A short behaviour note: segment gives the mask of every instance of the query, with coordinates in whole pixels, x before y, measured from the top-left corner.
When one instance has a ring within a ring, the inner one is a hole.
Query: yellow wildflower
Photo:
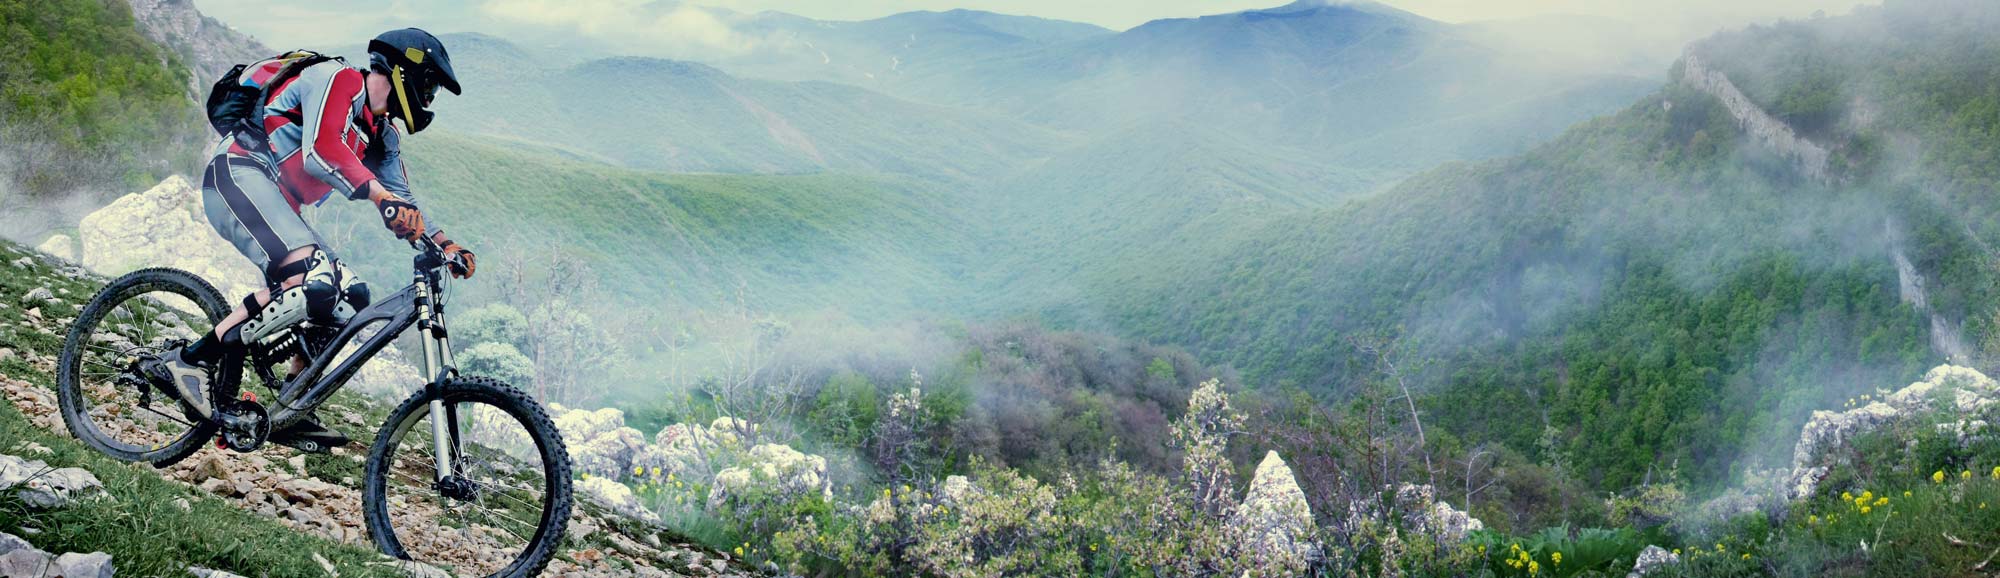
[[[1725,546],[1721,543],[1715,544],[1715,549],[1718,553],[1725,551]]]
[[[1559,565],[1562,560],[1562,555],[1559,551],[1551,553],[1552,561],[1555,565]]]
[[[1810,515],[1808,519],[1808,523],[1812,525],[1817,525],[1819,522],[1819,517],[1816,515]]]
[[[1972,476],[1972,472],[1968,469],[1962,471],[1960,477],[1963,480],[1970,480]]]
[[[1864,515],[1870,513],[1872,507],[1866,506],[1862,506],[1860,509],[1860,513]]]
[[[1996,480],[2000,480],[2000,466],[1995,466],[1992,470],[1991,477]]]
[[[1913,494],[1912,493],[1912,492],[1907,490],[1903,492],[1903,494],[1905,498],[1911,498]]]
[[[1679,548],[1677,548],[1673,550],[1673,554],[1677,556],[1681,555],[1683,551]]]
[[[1934,483],[1941,483],[1945,480],[1945,475],[1941,470],[1937,470],[1939,471],[1935,471],[1931,477]]]
[[[1844,501],[1850,501],[1854,500],[1854,496],[1849,492],[1843,492],[1841,495],[1841,499]]]
[[[1093,552],[1099,551],[1098,550],[1098,546],[1096,543],[1092,543],[1089,545],[1089,549]]]
[[[661,468],[655,465],[651,470],[651,475],[656,478],[660,476],[661,472]]]
[[[1871,491],[1864,491],[1860,498],[1864,501],[1871,500],[1875,497],[1874,496]]]
[[[1749,560],[1750,558],[1750,554],[1746,553],[1744,553],[1741,557],[1742,560]]]
[[[740,546],[732,549],[736,556],[741,557],[744,555],[744,549]]]
[[[1889,500],[1887,497],[1881,497],[1876,500],[1873,504],[1875,506],[1883,506],[1888,504]]]
[[[633,476],[643,476],[645,471],[643,466],[639,466],[635,465],[633,471]]]

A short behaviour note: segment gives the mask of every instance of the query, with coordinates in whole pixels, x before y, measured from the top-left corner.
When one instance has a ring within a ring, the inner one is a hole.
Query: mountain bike
[[[76,317],[59,360],[57,382],[61,412],[70,433],[94,449],[121,460],[165,467],[193,455],[209,442],[240,453],[262,448],[273,430],[282,431],[312,414],[398,336],[415,326],[422,350],[424,383],[390,412],[368,451],[361,489],[366,528],[380,550],[391,557],[505,577],[536,575],[546,566],[563,539],[572,506],[571,467],[565,443],[542,406],[520,390],[494,379],[458,375],[444,319],[449,263],[440,247],[424,238],[414,259],[411,285],[370,305],[339,326],[318,326],[308,321],[225,356],[209,386],[215,418],[203,421],[184,409],[165,384],[149,379],[140,368],[150,359],[199,337],[230,312],[219,291],[199,276],[172,268],[143,269],[120,277],[102,289]],[[278,367],[299,356],[308,361],[301,372],[280,378]],[[246,372],[261,382],[268,406],[244,382]],[[294,440],[293,448],[321,454],[327,449]]]

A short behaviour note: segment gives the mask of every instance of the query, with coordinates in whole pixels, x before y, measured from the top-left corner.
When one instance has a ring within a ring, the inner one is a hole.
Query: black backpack
[[[343,59],[305,50],[298,50],[254,63],[236,65],[214,83],[208,96],[206,108],[210,123],[219,135],[232,135],[247,149],[262,150],[268,147],[268,136],[265,131],[262,111],[274,88],[280,87],[307,68],[324,62]],[[244,71],[261,68],[274,61],[281,63],[278,73],[260,84]]]

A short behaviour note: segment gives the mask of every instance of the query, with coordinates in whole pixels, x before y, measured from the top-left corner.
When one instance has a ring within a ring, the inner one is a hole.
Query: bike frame
[[[424,238],[425,251],[413,259],[414,279],[409,286],[372,304],[350,320],[324,350],[317,354],[305,370],[282,384],[270,410],[270,419],[273,431],[290,426],[326,401],[360,370],[362,366],[414,324],[420,331],[426,388],[433,391],[457,372],[438,294],[442,292],[444,262],[436,245]],[[459,427],[455,403],[449,405],[435,398],[429,403],[437,464],[453,464],[453,468],[437,467],[437,478],[441,481],[454,474]],[[333,360],[367,328],[380,324],[382,329],[360,344],[353,354],[334,365]]]

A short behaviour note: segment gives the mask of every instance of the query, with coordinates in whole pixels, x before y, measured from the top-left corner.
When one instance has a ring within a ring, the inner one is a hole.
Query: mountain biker
[[[469,278],[475,270],[473,253],[453,241],[417,208],[401,158],[400,133],[390,120],[400,120],[412,135],[424,129],[435,114],[427,110],[440,88],[459,95],[460,88],[443,43],[422,29],[410,28],[385,32],[369,42],[369,67],[353,69],[334,59],[314,63],[266,88],[269,99],[258,103],[266,138],[256,139],[225,135],[212,150],[202,183],[204,212],[212,227],[264,272],[267,288],[254,293],[198,341],[166,353],[145,368],[150,377],[174,384],[167,393],[178,398],[191,418],[213,419],[215,407],[207,388],[223,355],[308,320],[320,325],[337,325],[368,304],[367,288],[332,253],[299,214],[300,205],[317,204],[336,192],[352,200],[369,199],[395,237],[414,242],[423,234],[443,247],[457,277]],[[324,449],[344,445],[348,438],[325,428],[310,416],[271,436],[272,441],[307,439]],[[258,82],[276,77],[284,64],[276,59],[250,65],[240,73]],[[300,360],[293,359],[293,372],[301,370]]]

